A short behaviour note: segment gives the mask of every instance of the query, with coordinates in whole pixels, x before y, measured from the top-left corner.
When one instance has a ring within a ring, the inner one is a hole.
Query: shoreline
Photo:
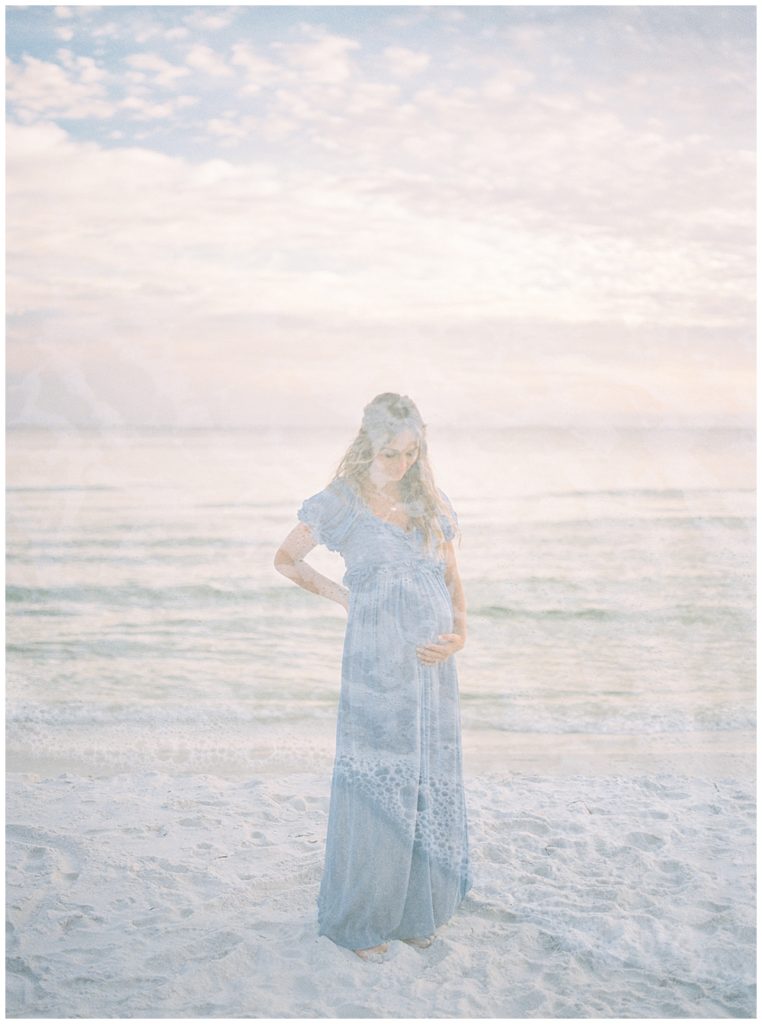
[[[756,779],[756,735],[753,730],[674,732],[643,734],[611,733],[565,733],[559,734],[509,733],[487,730],[477,732],[463,730],[464,775],[491,774],[489,766],[502,756],[505,760],[500,770],[521,774],[563,776],[647,775],[667,772],[700,778],[721,777]]]
[[[585,777],[652,775],[670,773],[704,779],[734,778],[752,781],[756,779],[756,733],[752,730],[636,734],[616,733],[508,733],[497,730],[462,730],[463,776],[472,782],[490,776]],[[320,736],[311,735],[307,749],[299,750],[299,736],[275,734],[266,742],[245,750],[238,746],[222,754],[213,749],[189,754],[171,747],[156,749],[151,757],[130,757],[130,751],[68,750],[60,754],[35,753],[6,746],[6,773],[9,777],[47,779],[66,774],[95,778],[155,772],[171,775],[213,776],[233,780],[257,777],[287,777],[310,769],[330,782],[334,752],[333,725]]]

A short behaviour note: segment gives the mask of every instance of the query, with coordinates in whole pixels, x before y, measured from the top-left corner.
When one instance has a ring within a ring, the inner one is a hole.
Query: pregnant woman
[[[326,488],[306,499],[296,513],[300,522],[285,539],[275,556],[275,567],[299,586],[341,604],[348,612],[344,648],[324,865],[318,899],[318,932],[367,960],[381,960],[392,938],[425,948],[433,941],[435,930],[450,918],[471,886],[466,807],[463,783],[458,679],[454,656],[466,641],[466,606],[452,542],[458,519],[446,494],[435,485],[427,453],[426,428],[414,403],[406,396],[384,392],[365,407],[362,425]],[[342,554],[346,567],[342,587],[304,562],[304,555],[319,543]]]

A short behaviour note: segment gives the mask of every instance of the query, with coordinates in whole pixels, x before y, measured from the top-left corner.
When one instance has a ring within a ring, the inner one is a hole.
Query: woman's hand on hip
[[[443,661],[461,649],[465,644],[465,638],[456,633],[439,634],[439,643],[431,643],[417,646],[417,655],[424,664],[432,664]]]

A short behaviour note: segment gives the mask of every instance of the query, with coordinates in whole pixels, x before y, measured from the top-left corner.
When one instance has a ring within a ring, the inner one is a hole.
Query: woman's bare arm
[[[304,589],[336,602],[348,611],[348,589],[320,573],[304,560],[305,555],[317,545],[309,525],[300,522],[286,537],[276,552],[273,563],[276,570]]]

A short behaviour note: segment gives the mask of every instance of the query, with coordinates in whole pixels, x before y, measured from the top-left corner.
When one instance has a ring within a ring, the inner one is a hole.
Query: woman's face
[[[371,465],[370,477],[378,487],[390,481],[398,481],[402,479],[417,459],[419,452],[419,444],[417,436],[411,431],[406,430],[391,439],[380,448]]]

